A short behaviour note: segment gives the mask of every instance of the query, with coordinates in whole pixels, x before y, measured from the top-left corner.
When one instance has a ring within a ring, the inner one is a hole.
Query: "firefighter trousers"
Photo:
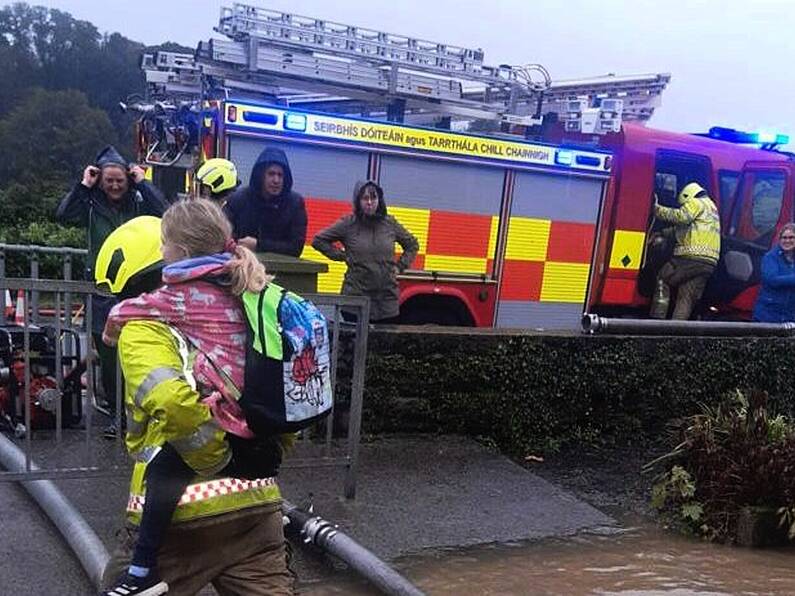
[[[172,525],[158,554],[158,570],[162,579],[169,584],[169,596],[182,596],[195,595],[208,584],[212,584],[220,596],[280,596],[294,594],[294,577],[288,569],[288,552],[284,536],[281,507],[279,503]],[[128,525],[120,535],[120,540],[103,573],[102,589],[110,589],[117,578],[127,571],[137,536],[137,528]]]
[[[100,375],[100,380],[104,394],[105,399],[112,416],[116,415],[117,395],[117,365],[118,359],[116,347],[111,347],[102,342],[102,334],[93,334],[92,336],[97,353],[99,357]],[[122,413],[124,410],[123,397],[122,399]]]
[[[674,257],[661,268],[657,278],[657,286],[652,304],[651,317],[656,318],[666,318],[671,288],[677,288],[676,304],[671,318],[675,320],[688,320],[701,297],[708,281],[716,266],[709,262],[697,259]]]

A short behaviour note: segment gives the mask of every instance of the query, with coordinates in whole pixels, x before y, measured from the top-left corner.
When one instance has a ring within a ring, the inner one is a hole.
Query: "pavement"
[[[318,472],[311,470],[288,470],[281,481],[284,494],[296,504],[306,501],[311,490],[316,513],[338,524],[341,529],[382,558],[390,559],[428,549],[565,536],[585,530],[615,525],[614,520],[568,493],[495,452],[470,439],[456,436],[413,435],[381,438],[360,447],[361,463],[356,500],[348,501],[342,497],[342,472],[323,471],[322,483],[318,482]]]
[[[413,435],[380,437],[361,445],[356,500],[343,498],[343,468],[311,468],[285,469],[280,478],[284,496],[296,504],[313,503],[315,512],[385,560],[394,560],[405,555],[431,553],[451,547],[533,540],[615,528],[616,521],[566,491],[474,441],[456,436]],[[49,522],[16,485],[0,482],[2,518],[0,594],[94,594],[78,563]],[[56,483],[111,551],[118,528],[122,526],[127,484],[123,471],[110,478],[60,480]],[[87,449],[96,460],[125,465],[120,445],[97,438],[89,442],[68,435],[59,447],[42,440],[33,459],[46,461],[46,465],[73,465],[85,460]],[[316,583],[341,565],[316,554],[297,552],[295,568],[305,586]],[[301,455],[311,454],[314,448],[309,444]]]
[[[0,482],[0,526],[3,530],[0,534],[0,595],[44,595],[53,594],[76,595],[90,594],[88,581],[79,563],[58,532],[21,487],[13,483]]]

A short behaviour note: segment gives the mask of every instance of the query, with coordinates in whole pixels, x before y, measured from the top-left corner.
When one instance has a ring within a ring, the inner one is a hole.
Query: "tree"
[[[24,89],[37,86],[55,90],[79,89],[85,93],[92,105],[104,109],[120,133],[128,124],[118,108],[118,102],[132,93],[141,93],[144,89],[144,80],[139,63],[144,46],[117,33],[102,36],[92,23],[75,19],[68,13],[39,6],[33,8],[23,2],[0,9],[0,69],[6,80],[16,83],[0,89],[0,116],[6,113],[23,98]]]
[[[103,37],[98,58],[88,89],[89,98],[92,104],[102,108],[106,111],[119,134],[125,131],[129,124],[129,116],[124,115],[119,107],[119,103],[131,94],[144,92],[144,76],[140,66],[140,59],[145,47],[141,43],[132,41],[117,33]]]
[[[152,53],[160,51],[168,52],[181,53],[193,54],[195,48],[184,46],[175,42],[169,42],[171,41],[153,46],[148,46],[145,48],[145,52]]]
[[[52,220],[57,206],[68,188],[68,184],[61,180],[43,179],[39,180],[32,180],[25,184],[14,181],[0,191],[0,211],[3,215],[0,227],[4,229],[9,233],[12,228],[24,227],[30,222]]]
[[[89,106],[86,96],[77,90],[51,91],[36,89],[31,92],[25,102],[7,115],[0,123],[0,145],[6,158],[0,162],[0,186],[4,181],[15,180],[25,183],[37,179],[75,179],[103,146],[117,142],[116,134],[105,112]]]
[[[6,81],[14,81],[13,85],[8,84],[0,86],[0,115],[9,110],[16,102],[21,92],[38,82],[39,74],[35,57],[32,48],[32,25],[34,21],[34,15],[32,9],[26,5],[14,5],[0,9],[0,67]]]
[[[119,102],[134,94],[143,94],[145,87],[139,60],[143,52],[161,50],[191,52],[190,48],[168,43],[148,48],[117,33],[101,34],[91,22],[75,19],[67,12],[19,2],[0,8],[0,81],[0,136],[3,158],[0,162],[0,242],[84,245],[85,231],[61,226],[52,221],[59,200],[103,146],[113,144],[129,157],[132,141],[131,118],[119,110]]]

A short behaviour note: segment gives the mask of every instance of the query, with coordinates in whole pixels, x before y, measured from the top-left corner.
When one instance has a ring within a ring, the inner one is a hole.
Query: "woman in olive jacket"
[[[342,289],[342,294],[367,296],[371,299],[370,322],[389,323],[397,322],[399,311],[399,293],[396,275],[409,267],[415,258],[419,248],[417,239],[392,216],[388,215],[382,188],[372,180],[355,184],[353,196],[353,213],[341,218],[329,227],[316,233],[311,246],[331,260],[346,262],[347,268]],[[402,247],[402,256],[395,261],[395,242]]]

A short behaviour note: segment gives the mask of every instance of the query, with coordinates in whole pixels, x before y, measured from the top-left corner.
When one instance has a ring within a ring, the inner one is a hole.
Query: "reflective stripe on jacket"
[[[125,395],[128,423],[126,441],[129,452],[137,460],[131,481],[128,518],[137,524],[141,515],[134,505],[142,503],[145,494],[144,477],[146,466],[164,443],[168,442],[177,450],[184,461],[200,475],[186,490],[173,517],[175,522],[223,513],[280,500],[279,488],[272,479],[247,482],[234,479],[221,479],[211,477],[230,463],[231,452],[224,433],[215,423],[208,407],[201,402],[192,377],[190,359],[185,341],[171,328],[163,323],[141,320],[128,322],[122,330],[119,340],[119,357],[125,380]]]
[[[720,220],[716,206],[709,197],[687,199],[679,208],[671,208],[657,205],[655,211],[657,217],[661,220],[675,224],[675,233],[676,243],[672,255],[687,258],[697,258],[717,264],[720,256]]]
[[[172,519],[172,523],[185,522],[202,518],[210,517],[281,501],[281,494],[275,478],[246,479],[226,477],[206,479],[197,478],[187,486],[180,499]],[[129,497],[127,507],[127,520],[136,525],[140,524],[145,498],[145,487],[144,478],[147,464],[140,462],[135,464],[131,480]]]

